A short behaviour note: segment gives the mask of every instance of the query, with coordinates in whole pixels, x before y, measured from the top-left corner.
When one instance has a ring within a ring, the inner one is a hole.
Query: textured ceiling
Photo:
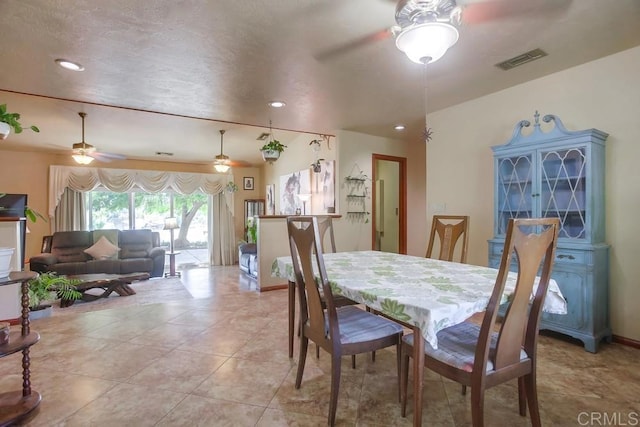
[[[0,78],[0,101],[23,115],[24,124],[38,123],[42,133],[15,135],[1,143],[5,148],[34,148],[65,151],[81,139],[78,111],[88,112],[86,140],[104,151],[121,153],[133,158],[154,158],[155,151],[175,152],[172,161],[201,162],[219,152],[219,129],[225,128],[225,155],[258,163],[256,136],[268,128],[270,118],[275,128],[326,134],[342,129],[417,141],[424,125],[425,101],[425,73],[422,66],[412,63],[396,48],[391,38],[374,41],[369,36],[394,24],[395,1],[385,0],[140,1],[42,0],[3,0],[0,5],[2,68]],[[429,112],[640,45],[640,0],[466,0],[459,42],[439,61],[429,66],[426,76]],[[493,65],[536,47],[545,50],[549,56],[505,73]],[[87,69],[79,74],[62,69],[53,62],[58,57],[80,62]],[[268,108],[268,100],[286,100],[287,106],[279,111]],[[396,122],[409,125],[405,134],[392,131]],[[286,141],[296,134],[276,130],[278,138]]]

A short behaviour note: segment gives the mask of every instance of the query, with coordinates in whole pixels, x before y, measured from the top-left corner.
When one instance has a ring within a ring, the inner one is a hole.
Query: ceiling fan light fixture
[[[220,130],[221,144],[221,150],[220,154],[215,156],[213,163],[214,170],[219,173],[224,173],[228,172],[231,166],[229,157],[223,154],[223,137],[226,130]]]
[[[82,165],[87,165],[91,163],[94,160],[93,157],[88,156],[85,154],[73,154],[72,157],[75,162]]]
[[[435,62],[443,56],[449,48],[453,46],[457,41],[459,37],[458,31],[452,24],[441,22],[428,22],[420,24],[412,25],[403,29],[396,39],[396,46],[407,55],[410,60],[416,63],[422,64]]]
[[[227,173],[230,168],[231,167],[227,164],[221,163],[216,163],[214,160],[214,168],[216,172],[221,173]]]

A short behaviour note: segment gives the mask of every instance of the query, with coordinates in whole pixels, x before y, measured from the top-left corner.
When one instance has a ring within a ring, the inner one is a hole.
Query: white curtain
[[[84,193],[76,191],[66,188],[61,196],[60,201],[55,211],[55,216],[51,222],[53,227],[52,232],[61,231],[86,230],[85,196]]]
[[[55,218],[56,209],[66,188],[81,192],[91,191],[100,186],[104,187],[113,192],[127,192],[134,189],[140,189],[149,193],[156,193],[170,189],[180,194],[189,194],[199,191],[210,196],[210,204],[209,225],[211,232],[209,236],[210,258],[214,266],[232,264],[235,260],[234,211],[233,194],[227,191],[227,185],[233,181],[233,176],[225,174],[207,174],[138,170],[59,166],[52,165],[50,169],[49,190],[49,207],[48,214],[51,219]]]
[[[227,205],[226,199],[218,195],[210,197],[209,210],[213,213],[209,217],[210,222],[216,219],[218,227],[213,228],[211,223],[209,226],[213,231],[210,237],[210,263],[213,265],[231,265],[237,263],[237,251],[235,239],[234,224],[234,219],[226,205]]]

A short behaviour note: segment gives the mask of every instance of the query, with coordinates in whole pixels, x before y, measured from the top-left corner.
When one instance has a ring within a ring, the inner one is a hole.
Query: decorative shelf
[[[26,419],[37,407],[41,400],[41,395],[36,391],[31,389],[30,372],[31,361],[29,352],[31,347],[39,341],[40,337],[38,333],[30,330],[28,299],[28,281],[38,275],[33,272],[11,272],[9,277],[0,279],[0,286],[21,283],[21,304],[22,308],[21,327],[19,331],[10,331],[9,340],[6,344],[0,345],[0,358],[22,351],[22,373],[23,381],[21,390],[7,391],[0,394],[0,426],[14,425]]]

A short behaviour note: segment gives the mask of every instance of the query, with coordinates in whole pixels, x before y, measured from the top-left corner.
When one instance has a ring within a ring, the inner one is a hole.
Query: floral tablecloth
[[[375,251],[324,253],[325,265],[330,283],[334,292],[367,305],[391,317],[419,327],[426,341],[437,349],[437,332],[445,328],[462,322],[475,313],[484,311],[494,286],[498,270],[486,267],[442,261],[419,257]],[[543,308],[546,313],[567,314],[566,302],[555,281],[551,280]],[[272,265],[272,276],[294,281],[293,265],[290,256],[276,258]],[[502,302],[506,302],[515,287],[516,274],[509,274]]]

